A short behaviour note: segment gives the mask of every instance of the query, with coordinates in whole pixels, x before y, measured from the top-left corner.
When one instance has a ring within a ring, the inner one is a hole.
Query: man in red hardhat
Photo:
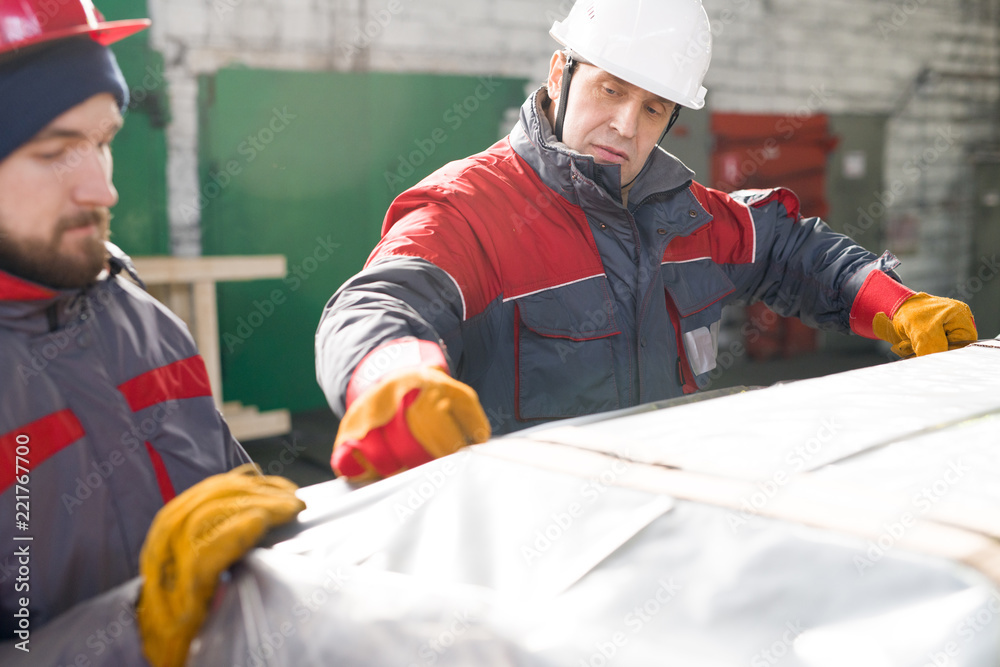
[[[302,507],[290,482],[238,466],[250,461],[215,407],[205,367],[184,324],[142,290],[129,258],[107,241],[111,207],[117,202],[109,145],[122,124],[129,91],[108,45],[150,25],[148,20],[105,22],[89,0],[0,0],[0,369],[0,505],[0,665],[143,665],[181,665],[205,614],[218,574],[247,550],[270,525],[290,520]]]
[[[687,167],[659,146],[681,108],[702,109],[713,36],[700,0],[579,0],[550,33],[564,48],[553,53],[547,82],[522,105],[520,121],[509,136],[480,154],[446,165],[395,199],[384,220],[383,235],[364,268],[332,297],[320,321],[316,339],[317,377],[334,412],[342,417],[331,462],[339,474],[359,478],[391,475],[485,438],[543,422],[680,396],[706,386],[716,361],[719,324],[724,305],[762,301],[781,315],[798,317],[809,325],[891,341],[903,355],[938,352],[977,338],[970,310],[964,303],[912,292],[897,281],[895,256],[872,254],[815,218],[801,218],[797,197],[785,188],[727,194],[699,185]]]

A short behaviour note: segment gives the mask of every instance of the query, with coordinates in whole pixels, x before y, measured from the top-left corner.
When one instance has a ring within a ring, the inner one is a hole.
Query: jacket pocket
[[[618,391],[615,379],[613,340],[620,332],[613,319],[613,309],[602,279],[588,280],[522,297],[515,301],[516,395],[517,418],[523,420],[564,418],[619,408]]]
[[[718,335],[722,310],[722,299],[736,290],[734,284],[719,266],[709,261],[678,264],[669,263],[662,266],[665,286],[677,311],[676,315],[679,319],[680,337],[679,345],[683,347],[684,356],[698,388],[704,388],[708,380],[707,374],[717,367]]]

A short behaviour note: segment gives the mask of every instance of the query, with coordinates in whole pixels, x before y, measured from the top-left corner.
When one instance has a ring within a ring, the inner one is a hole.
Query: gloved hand
[[[353,400],[340,424],[331,462],[337,474],[353,480],[371,479],[380,476],[386,477],[452,453],[464,446],[485,441],[490,437],[490,426],[476,393],[471,387],[451,377],[438,367],[421,366],[393,372]]]
[[[876,313],[872,325],[875,335],[893,345],[892,350],[901,357],[920,356],[963,346],[977,340],[977,331],[970,308],[963,302],[929,295],[921,292],[910,297],[901,304],[890,319],[884,312]]]
[[[191,487],[165,505],[154,518],[140,556],[140,572],[144,580],[138,607],[138,620],[145,656],[154,667],[180,667],[185,663],[191,641],[197,634],[204,620],[220,574],[252,548],[268,529],[292,520],[306,505],[295,496],[296,485],[280,476],[262,476],[254,464],[247,464],[226,473],[212,476]]]

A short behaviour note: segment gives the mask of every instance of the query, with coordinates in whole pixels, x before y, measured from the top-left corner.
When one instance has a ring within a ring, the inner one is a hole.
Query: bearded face
[[[54,288],[80,288],[92,283],[104,267],[106,256],[104,242],[109,236],[110,213],[106,207],[81,213],[71,218],[61,218],[47,239],[35,236],[19,237],[8,232],[4,220],[0,216],[0,270]]]
[[[117,203],[117,193],[111,181],[112,168],[110,142],[123,122],[112,95],[101,93],[59,115],[34,137],[0,162],[0,270],[52,288],[78,288],[93,283],[105,265],[106,253],[104,242],[109,235],[110,207]]]

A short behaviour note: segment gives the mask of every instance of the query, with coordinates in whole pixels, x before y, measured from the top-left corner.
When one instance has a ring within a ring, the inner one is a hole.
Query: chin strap
[[[681,107],[675,104],[672,114],[667,125],[656,144],[661,145],[667,134],[678,118]],[[652,158],[656,150],[652,151],[647,159],[646,165],[644,165],[642,170],[630,181],[622,186],[623,189],[631,186],[634,182],[645,170],[646,166]]]
[[[667,134],[678,119],[680,113],[681,107],[679,104],[675,104],[672,114],[669,120],[667,125],[657,143],[659,145],[661,145]]]
[[[562,133],[567,104],[568,95],[573,74],[578,63],[572,54],[568,54],[565,66],[563,70],[560,95],[557,101],[557,108],[554,132],[557,141],[562,142]]]

